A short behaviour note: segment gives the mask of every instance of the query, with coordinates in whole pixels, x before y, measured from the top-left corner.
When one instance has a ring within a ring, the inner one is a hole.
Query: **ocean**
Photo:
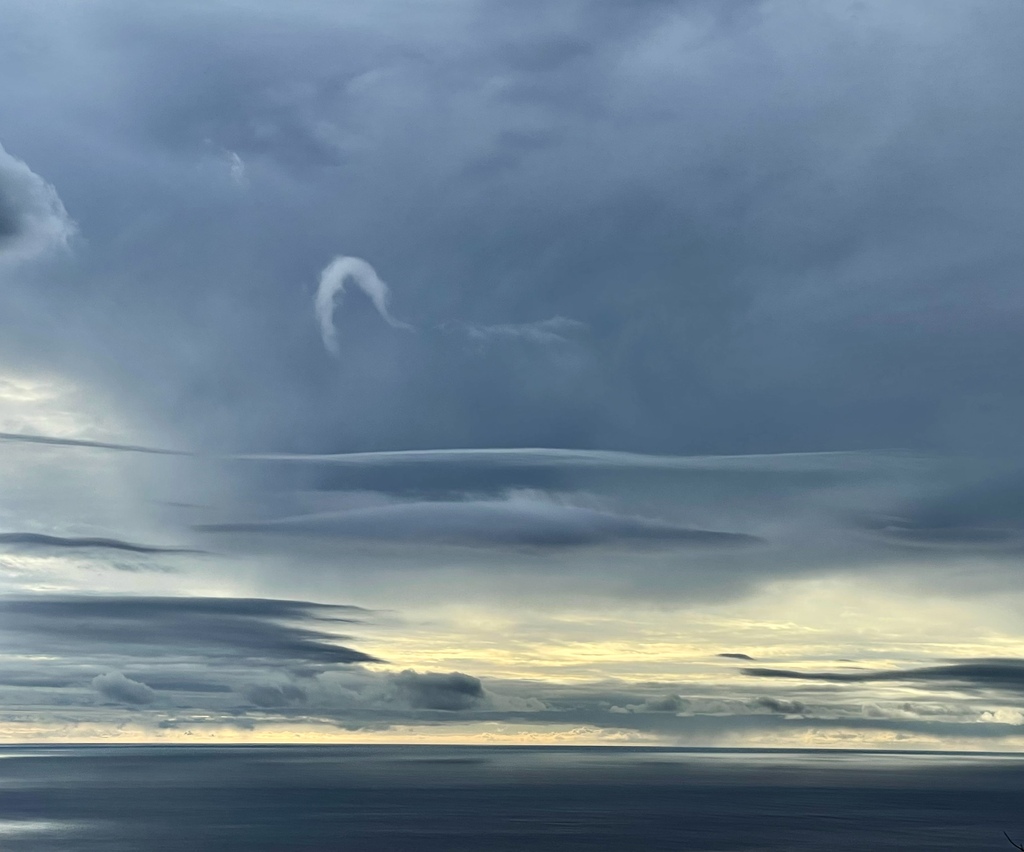
[[[624,748],[388,746],[47,746],[0,748],[0,850],[142,852],[305,850],[364,852],[453,852],[599,850],[690,850],[694,852],[753,852],[757,850],[963,850],[1009,850],[1003,831],[1024,840],[1024,757],[1015,755],[829,751],[780,751]]]

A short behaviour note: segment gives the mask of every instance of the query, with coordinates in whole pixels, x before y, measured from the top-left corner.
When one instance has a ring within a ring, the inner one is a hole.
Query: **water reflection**
[[[521,850],[768,850],[977,850],[999,848],[1003,830],[1024,834],[1024,759],[994,755],[601,748],[341,747],[103,747],[0,748],[0,849],[38,852],[88,850],[359,850],[363,852]]]

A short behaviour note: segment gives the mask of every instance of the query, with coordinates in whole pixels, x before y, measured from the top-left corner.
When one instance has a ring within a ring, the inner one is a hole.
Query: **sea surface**
[[[282,746],[230,747],[54,746],[50,747],[0,747],[0,850],[143,852],[202,850],[350,850],[354,852],[489,852],[493,850],[691,850],[697,852],[772,850],[1009,850],[1003,831],[1024,840],[1024,756],[881,752],[391,746]]]

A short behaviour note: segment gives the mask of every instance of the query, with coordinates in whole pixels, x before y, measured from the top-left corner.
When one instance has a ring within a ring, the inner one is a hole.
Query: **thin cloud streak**
[[[101,537],[67,537],[25,532],[15,532],[13,533],[0,533],[0,545],[11,545],[15,547],[23,547],[49,549],[101,549],[122,551],[143,554],[200,554],[206,551],[183,547],[148,545]]]
[[[44,435],[0,432],[0,440],[4,441],[64,447],[111,450],[147,454],[181,456],[192,456],[197,454],[189,452],[137,445],[68,438]]]
[[[45,435],[0,432],[0,440],[25,443],[224,460],[306,462],[361,466],[437,463],[506,464],[510,466],[544,464],[553,466],[665,468],[670,469],[727,469],[776,470],[881,469],[886,463],[911,464],[928,459],[924,454],[898,449],[714,455],[670,455],[615,451],[533,447],[515,448],[458,448],[330,453],[275,452],[259,453],[224,453],[191,451]]]
[[[366,508],[344,512],[267,521],[196,525],[198,531],[216,533],[275,533],[308,536],[321,536],[385,542],[416,542],[483,547],[509,547],[566,548],[617,544],[622,545],[706,548],[747,547],[764,544],[763,539],[748,534],[691,528],[652,519],[626,516],[584,507],[564,506],[540,501],[519,499],[503,501],[435,501]]]

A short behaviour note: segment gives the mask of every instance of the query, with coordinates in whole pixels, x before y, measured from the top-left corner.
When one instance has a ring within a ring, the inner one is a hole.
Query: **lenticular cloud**
[[[328,351],[337,357],[340,353],[337,332],[334,322],[334,309],[344,292],[346,282],[350,280],[368,296],[382,318],[391,326],[396,328],[411,329],[409,325],[394,318],[389,311],[389,287],[378,276],[372,266],[360,258],[348,256],[337,256],[322,270],[315,301],[315,310],[324,344]]]

